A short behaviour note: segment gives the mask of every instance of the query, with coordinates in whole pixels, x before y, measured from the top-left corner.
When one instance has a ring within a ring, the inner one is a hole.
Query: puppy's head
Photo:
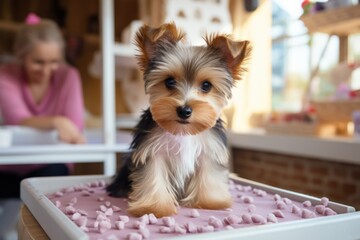
[[[221,111],[231,97],[231,89],[235,82],[240,79],[244,69],[243,65],[249,54],[251,49],[248,41],[232,41],[229,36],[221,35],[213,35],[206,38],[206,46],[184,46],[184,34],[176,28],[175,24],[165,24],[156,29],[145,25],[137,32],[136,43],[139,50],[138,60],[141,68],[144,73],[145,91],[150,95],[150,110],[154,119],[160,127],[175,135],[194,135],[214,126],[221,113]]]

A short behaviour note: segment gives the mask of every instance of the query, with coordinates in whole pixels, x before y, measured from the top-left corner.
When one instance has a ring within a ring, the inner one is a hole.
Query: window
[[[274,0],[272,7],[272,109],[275,111],[283,111],[296,112],[301,110],[304,93],[311,76],[311,72],[317,65],[330,35],[317,33],[309,35],[305,26],[299,19],[303,12],[301,6],[302,0],[295,0],[291,1],[283,0]],[[339,40],[337,36],[332,36],[329,41],[323,57],[320,62],[318,74],[315,77],[311,89],[313,99],[327,99],[334,91],[334,86],[329,80],[329,71],[339,63]],[[354,35],[349,38],[349,60],[360,62],[360,47],[354,43],[360,41],[360,35]],[[352,88],[360,88],[359,69],[352,76]]]

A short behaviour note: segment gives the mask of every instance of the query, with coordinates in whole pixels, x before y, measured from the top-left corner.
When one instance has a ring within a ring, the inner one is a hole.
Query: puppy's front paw
[[[139,217],[145,214],[149,214],[152,213],[158,218],[164,217],[165,216],[169,216],[177,213],[177,209],[175,205],[171,203],[163,204],[165,203],[156,203],[151,205],[145,206],[136,202],[131,202],[133,203],[129,203],[129,205],[128,212],[133,215]]]
[[[191,207],[204,209],[208,209],[217,210],[229,208],[232,206],[232,198],[230,197],[226,197],[228,198],[218,199],[210,199],[212,198],[206,199],[200,199],[192,204],[191,203]]]

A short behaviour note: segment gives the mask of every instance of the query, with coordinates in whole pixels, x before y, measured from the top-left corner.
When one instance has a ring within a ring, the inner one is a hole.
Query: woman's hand
[[[78,144],[85,143],[85,139],[71,120],[65,117],[59,116],[55,117],[54,118],[54,125],[59,135],[59,139],[62,141],[73,144]]]

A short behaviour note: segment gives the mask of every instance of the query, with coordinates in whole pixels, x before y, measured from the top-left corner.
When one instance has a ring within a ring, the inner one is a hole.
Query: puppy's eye
[[[168,77],[165,81],[165,86],[169,89],[174,89],[176,85],[176,80],[172,77]]]
[[[201,91],[205,93],[207,93],[211,90],[212,86],[212,84],[208,81],[204,81],[203,83],[202,81],[201,87]]]

